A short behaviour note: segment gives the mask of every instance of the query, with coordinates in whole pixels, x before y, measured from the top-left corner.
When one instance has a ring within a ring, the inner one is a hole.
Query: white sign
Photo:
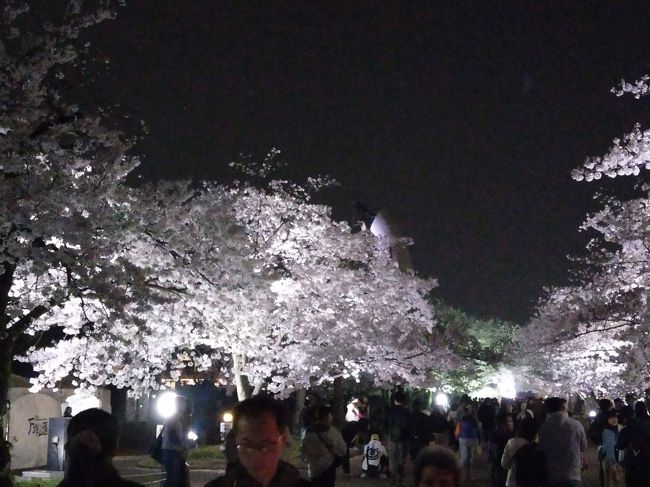
[[[28,394],[12,400],[11,405],[9,427],[9,441],[13,444],[11,469],[33,468],[47,464],[48,418],[53,417],[60,417],[60,402],[49,396],[42,394]]]

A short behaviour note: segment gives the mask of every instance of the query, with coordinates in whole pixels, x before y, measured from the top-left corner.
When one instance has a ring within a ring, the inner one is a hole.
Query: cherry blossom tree
[[[175,182],[132,188],[124,180],[139,162],[126,155],[133,141],[111,127],[106,113],[69,102],[64,81],[78,68],[80,50],[72,43],[84,29],[115,15],[108,2],[87,10],[81,1],[71,1],[58,23],[49,22],[34,30],[30,11],[20,2],[8,3],[0,23],[9,36],[0,43],[0,146],[4,155],[0,166],[0,264],[0,415],[4,414],[12,359],[19,353],[41,373],[34,386],[51,387],[70,375],[78,386],[114,385],[140,391],[158,387],[161,374],[176,378],[189,362],[200,368],[223,368],[244,395],[245,382],[280,393],[319,381],[370,373],[379,382],[423,382],[432,368],[445,369],[454,361],[438,331],[426,296],[435,283],[399,271],[386,256],[386,251],[370,233],[352,233],[349,224],[333,221],[330,208],[310,201],[323,180],[311,179],[305,188],[276,180],[261,188],[242,183],[229,186]]]
[[[583,261],[584,270],[577,276],[577,284],[548,291],[548,296],[541,304],[536,315],[520,337],[525,355],[524,360],[554,388],[608,392],[621,392],[631,388],[644,388],[650,386],[650,370],[648,366],[650,355],[650,314],[648,308],[648,298],[650,294],[650,187],[642,182],[642,169],[650,169],[650,133],[637,124],[632,131],[621,139],[614,140],[613,146],[606,155],[589,159],[572,173],[575,180],[582,181],[599,180],[604,177],[638,176],[635,198],[624,201],[613,198],[604,199],[604,208],[587,218],[582,227],[599,235],[589,243],[589,257]],[[648,93],[647,76],[633,84],[624,82],[612,91],[619,96],[630,93],[638,98]]]
[[[78,327],[80,334],[96,333],[101,327],[97,318],[101,316],[104,321],[120,317],[128,307],[143,306],[155,295],[147,284],[145,269],[122,258],[117,251],[129,241],[139,222],[129,216],[137,203],[124,185],[125,176],[137,165],[137,161],[124,156],[132,141],[105,124],[105,115],[72,103],[66,98],[67,76],[78,71],[80,49],[73,44],[83,30],[115,15],[109,3],[101,2],[88,9],[81,1],[70,1],[57,21],[40,22],[25,2],[5,2],[0,15],[0,27],[4,35],[0,41],[0,148],[2,159],[0,163],[0,278],[0,418],[5,414],[12,358],[39,339],[50,340],[68,326]],[[48,318],[63,308],[71,321],[54,323]],[[7,445],[2,442],[0,468],[4,470],[8,462]],[[41,332],[51,331],[43,337]]]
[[[384,258],[385,252],[369,232],[353,234],[347,224],[333,221],[328,207],[310,203],[307,190],[275,180],[262,189],[243,184],[227,187],[207,183],[198,191],[174,183],[146,191],[155,215],[145,216],[146,238],[133,242],[128,251],[160,268],[155,285],[167,292],[178,292],[179,300],[160,303],[145,311],[137,325],[112,322],[112,336],[65,340],[49,348],[30,351],[29,358],[42,372],[42,386],[71,374],[84,384],[99,385],[106,382],[140,391],[157,386],[157,376],[169,369],[176,378],[189,361],[203,370],[219,364],[237,385],[240,398],[247,394],[245,383],[283,393],[320,381],[369,373],[379,383],[399,380],[413,383],[424,382],[434,359],[439,370],[449,365],[451,355],[434,329],[435,319],[426,297],[434,283],[403,272]]]

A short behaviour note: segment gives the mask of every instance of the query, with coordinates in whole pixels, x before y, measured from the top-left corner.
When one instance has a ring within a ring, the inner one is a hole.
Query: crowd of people
[[[599,400],[599,411],[588,426],[568,413],[566,399],[555,397],[500,403],[492,398],[477,402],[464,395],[448,412],[434,406],[430,411],[418,397],[410,402],[404,391],[398,390],[392,395],[391,404],[380,421],[370,421],[371,412],[362,399],[353,401],[353,410],[341,430],[332,425],[332,409],[325,405],[314,406],[310,423],[305,425],[301,438],[300,452],[308,468],[306,479],[302,478],[298,469],[281,458],[291,437],[287,415],[281,402],[262,395],[242,401],[235,407],[232,432],[226,442],[227,469],[223,475],[208,483],[205,487],[290,487],[299,486],[334,487],[338,467],[349,473],[350,448],[359,446],[362,454],[362,476],[371,478],[388,477],[393,486],[404,486],[405,463],[411,462],[415,486],[460,486],[462,480],[472,479],[474,459],[485,449],[490,468],[491,487],[580,487],[582,473],[587,467],[588,440],[598,446],[598,468],[600,485],[604,487],[636,487],[650,485],[650,415],[643,400],[629,405],[624,401]],[[118,430],[116,420],[103,410],[91,409],[73,416],[68,428],[68,464],[61,486],[134,486],[139,485],[120,478],[111,461],[117,447]],[[162,433],[162,463],[166,472],[165,487],[188,487],[190,482],[185,456],[190,446],[186,440],[191,408],[183,398],[179,398],[176,415],[165,424]],[[355,432],[346,439],[345,430]]]

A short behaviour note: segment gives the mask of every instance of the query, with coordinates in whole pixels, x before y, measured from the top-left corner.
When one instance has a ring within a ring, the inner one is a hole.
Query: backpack
[[[513,457],[513,461],[515,466],[515,479],[518,487],[535,487],[545,485],[547,473],[546,468],[546,459],[543,453],[535,443],[528,443],[517,450]]]

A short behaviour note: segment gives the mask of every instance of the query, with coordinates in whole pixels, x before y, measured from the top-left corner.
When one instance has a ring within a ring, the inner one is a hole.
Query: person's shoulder
[[[572,418],[568,417],[572,425],[580,431],[586,431],[582,422],[574,418]]]
[[[235,485],[242,480],[248,477],[245,470],[242,465],[238,463],[233,468],[228,471],[223,475],[216,478],[205,484],[204,487],[231,487]]]
[[[120,482],[114,487],[143,487],[143,485],[129,480],[124,479],[120,479]]]
[[[233,483],[228,477],[224,476],[222,476],[212,480],[204,485],[204,487],[229,487],[234,484]]]
[[[327,431],[327,434],[335,435],[336,436],[340,436],[341,434],[341,430],[335,426],[334,425],[330,425]]]
[[[506,448],[514,448],[517,443],[517,439],[519,438],[514,437],[512,438],[510,438],[506,443]]]
[[[277,480],[277,485],[281,485],[283,487],[303,487],[311,485],[309,481],[301,477],[299,470],[293,465],[281,459],[278,464],[278,470],[272,484],[275,485]],[[212,487],[223,487],[221,486],[209,486]]]

